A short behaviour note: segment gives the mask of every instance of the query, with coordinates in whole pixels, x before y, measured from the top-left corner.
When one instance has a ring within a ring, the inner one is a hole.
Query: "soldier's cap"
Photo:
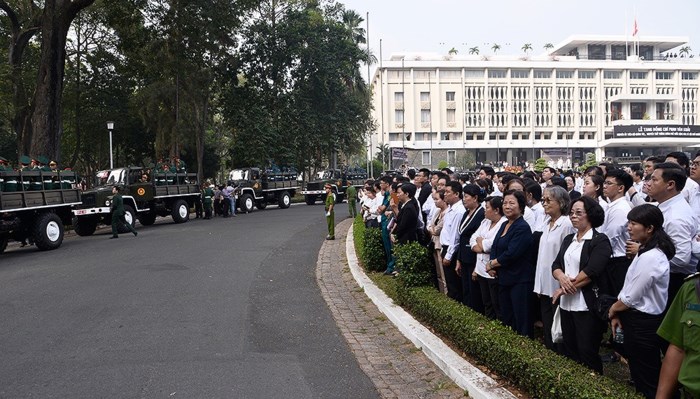
[[[27,165],[31,163],[31,159],[30,157],[26,155],[22,155],[19,160],[20,164],[25,165]]]
[[[7,159],[1,156],[0,157],[0,163],[7,163],[8,161]]]
[[[331,184],[327,183],[324,185],[324,188],[331,188],[332,186]]]
[[[49,162],[50,167],[51,166],[54,166],[58,164],[56,162],[52,160],[52,161]]]
[[[49,163],[49,160],[44,156],[41,156],[37,157],[37,160],[40,164],[45,165]]]

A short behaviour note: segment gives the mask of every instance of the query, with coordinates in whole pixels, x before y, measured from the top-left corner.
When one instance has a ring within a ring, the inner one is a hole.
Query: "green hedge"
[[[354,220],[354,230],[353,234],[358,257],[365,269],[369,271],[384,271],[386,268],[386,258],[382,240],[380,228],[366,228],[360,216]]]
[[[490,319],[456,302],[429,286],[431,264],[426,254],[427,250],[416,243],[395,247],[395,255],[399,272],[398,281],[390,280],[391,285],[395,285],[397,290],[385,290],[397,303],[438,334],[449,339],[457,350],[468,354],[480,363],[533,397],[540,398],[635,398],[639,397],[630,387],[596,374],[587,368],[547,349],[539,342],[519,335],[499,322]],[[364,227],[360,221],[362,233],[355,232],[355,244],[357,252],[367,250],[360,241],[364,233]]]

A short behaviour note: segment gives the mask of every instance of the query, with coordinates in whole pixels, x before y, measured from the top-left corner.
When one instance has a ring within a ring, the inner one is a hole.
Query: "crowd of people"
[[[408,170],[405,175],[385,176],[376,181],[367,181],[360,193],[361,213],[367,227],[380,229],[387,262],[386,275],[397,275],[392,247],[417,241],[428,248],[434,287],[454,300],[506,325],[519,334],[534,338],[536,326],[542,326],[544,346],[584,365],[598,373],[603,373],[603,359],[600,354],[601,344],[612,345],[616,354],[627,359],[634,388],[646,397],[675,397],[680,386],[688,397],[700,397],[700,283],[697,275],[700,245],[700,151],[691,162],[684,152],[672,152],[663,157],[648,157],[641,164],[622,167],[604,162],[578,172],[547,167],[540,173],[528,171],[518,175],[484,166],[474,175],[458,175],[447,169],[434,172],[428,169]]]

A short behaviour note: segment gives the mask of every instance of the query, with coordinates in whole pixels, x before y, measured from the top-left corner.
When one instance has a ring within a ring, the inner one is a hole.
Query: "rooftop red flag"
[[[635,17],[633,31],[632,36],[636,36],[638,32],[638,27],[637,22]]]

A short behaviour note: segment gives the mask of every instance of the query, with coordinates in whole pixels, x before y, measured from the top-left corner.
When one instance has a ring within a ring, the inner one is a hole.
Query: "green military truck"
[[[253,167],[234,169],[229,174],[229,180],[234,188],[238,196],[237,206],[240,210],[247,213],[253,211],[254,206],[261,210],[266,208],[271,203],[277,204],[280,208],[285,209],[290,207],[291,199],[300,188],[297,179],[298,173],[291,171],[274,171]]]
[[[147,177],[146,181],[141,181],[145,171],[142,167],[124,167],[101,172],[97,177],[95,187],[82,193],[82,203],[73,209],[73,226],[76,233],[81,236],[88,236],[94,233],[98,224],[111,224],[111,211],[112,187],[118,185],[122,187],[121,193],[123,197],[126,221],[134,226],[137,219],[143,226],[152,225],[155,221],[157,216],[164,216],[171,215],[175,223],[183,223],[189,220],[190,208],[201,199],[201,194],[195,173],[171,173],[155,172]],[[126,226],[121,228],[119,232],[127,232]]]
[[[73,171],[0,171],[0,253],[4,252],[9,240],[33,243],[40,250],[52,250],[61,246],[64,236],[64,226],[71,223],[71,207],[81,204],[80,191],[77,187],[78,177]]]
[[[344,199],[348,181],[354,186],[359,189],[363,187],[364,183],[367,178],[367,174],[365,170],[357,168],[355,169],[349,169],[344,171],[339,169],[329,169],[319,173],[319,179],[307,182],[301,194],[304,195],[306,204],[313,205],[319,198],[324,203],[326,196],[324,188],[325,184],[329,183],[332,185],[332,189],[336,196],[336,202],[339,203]]]

